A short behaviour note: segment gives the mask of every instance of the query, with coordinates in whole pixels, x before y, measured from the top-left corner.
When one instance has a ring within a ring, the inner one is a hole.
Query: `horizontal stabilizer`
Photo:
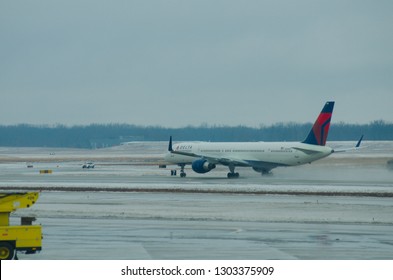
[[[308,155],[314,154],[321,153],[320,151],[316,151],[311,149],[307,149],[295,147],[292,147],[292,148],[300,151],[303,152]]]

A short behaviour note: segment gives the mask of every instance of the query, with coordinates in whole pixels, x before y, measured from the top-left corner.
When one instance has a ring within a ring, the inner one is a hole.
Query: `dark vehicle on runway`
[[[84,169],[93,169],[95,166],[96,165],[92,162],[87,162],[81,167]]]

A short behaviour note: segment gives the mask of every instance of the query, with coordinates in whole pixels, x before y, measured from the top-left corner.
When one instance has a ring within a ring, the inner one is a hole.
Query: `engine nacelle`
[[[216,165],[208,162],[207,160],[203,159],[198,159],[192,162],[192,168],[196,173],[200,173],[201,174],[206,173],[210,171],[215,168],[216,168]]]

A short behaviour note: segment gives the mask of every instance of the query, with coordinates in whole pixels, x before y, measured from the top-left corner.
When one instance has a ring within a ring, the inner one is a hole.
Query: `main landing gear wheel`
[[[232,178],[239,178],[239,173],[235,172],[237,173],[232,172],[234,173],[230,172],[227,174],[227,177],[231,179]]]
[[[227,178],[239,178],[239,173],[236,172],[235,174],[235,165],[233,164],[231,164],[227,167],[229,167],[229,171],[231,171],[227,174]]]
[[[186,178],[186,173],[185,172],[181,172],[180,175],[180,177],[184,178],[185,176]]]

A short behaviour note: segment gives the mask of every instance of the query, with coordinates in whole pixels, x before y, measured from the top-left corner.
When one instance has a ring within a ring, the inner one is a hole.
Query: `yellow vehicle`
[[[35,204],[39,196],[39,192],[30,192],[26,193],[0,193],[0,259],[3,260],[17,259],[17,252],[23,252],[27,254],[32,254],[41,250],[42,234],[41,226],[31,224],[36,219],[33,217],[21,217],[21,225],[10,225],[10,213],[22,208],[28,208]]]

